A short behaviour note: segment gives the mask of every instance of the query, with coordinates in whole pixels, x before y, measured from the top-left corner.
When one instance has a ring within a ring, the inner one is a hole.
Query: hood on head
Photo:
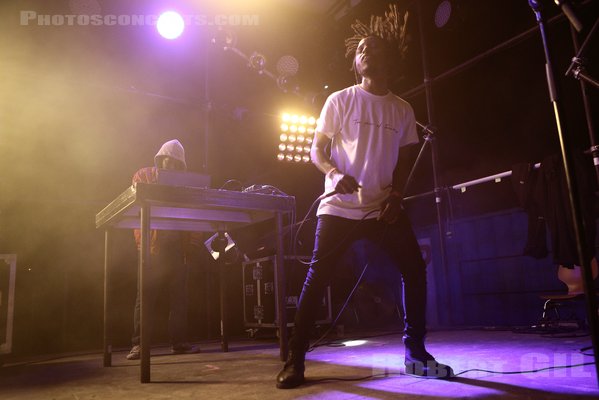
[[[187,169],[186,165],[185,156],[185,152],[183,146],[178,140],[174,139],[164,143],[154,158],[155,166],[160,167],[163,158],[168,156],[179,161],[183,164],[185,170]]]

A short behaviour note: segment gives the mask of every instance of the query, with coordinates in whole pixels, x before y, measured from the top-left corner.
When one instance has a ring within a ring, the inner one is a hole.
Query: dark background
[[[176,137],[185,145],[189,170],[211,174],[215,188],[234,178],[244,187],[254,184],[270,184],[297,198],[299,217],[322,191],[322,175],[310,164],[284,164],[276,161],[279,115],[289,110],[316,116],[327,94],[355,83],[349,60],[345,59],[343,39],[351,35],[350,22],[357,18],[365,21],[386,9],[387,2],[362,1],[338,18],[333,8],[346,2],[274,1],[251,2],[171,1],[168,5],[183,13],[213,15],[221,13],[259,15],[259,25],[229,27],[237,36],[236,48],[248,55],[257,50],[267,58],[267,69],[276,73],[276,61],[285,54],[298,59],[300,95],[282,92],[273,80],[248,68],[245,59],[210,43],[216,32],[215,26],[190,26],[179,40],[163,40],[152,26],[58,26],[20,25],[21,10],[34,10],[39,14],[69,14],[89,1],[2,1],[0,12],[0,253],[18,254],[14,352],[29,354],[100,347],[102,319],[103,232],[95,230],[94,215],[128,186],[135,170],[150,164],[161,143]],[[397,2],[409,12],[409,48],[406,59],[398,63],[394,92],[412,102],[419,122],[429,124],[424,88],[423,54],[430,78],[440,186],[447,186],[509,170],[518,162],[536,162],[559,151],[555,120],[548,95],[541,38],[528,1],[453,0],[454,11],[446,28],[437,28],[432,17],[439,1],[421,1],[421,15],[415,1]],[[543,1],[556,74],[561,89],[566,131],[574,149],[588,149],[589,141],[578,81],[563,75],[575,53],[569,22],[552,1]],[[118,344],[127,346],[135,289],[136,256],[131,232],[120,232],[114,291],[119,294]],[[453,217],[464,217],[517,206],[513,193],[506,185],[499,189],[477,189],[461,199],[451,211]],[[216,299],[208,292],[195,296],[196,337],[215,337]],[[134,1],[98,0],[102,14],[157,14],[167,5],[165,1]],[[433,190],[430,150],[417,166],[411,195]],[[425,196],[409,205],[416,225],[425,226],[436,221],[433,199]],[[575,2],[586,29],[578,38],[582,41],[599,12],[597,1]],[[199,262],[192,274],[206,290],[214,278],[214,265]],[[596,40],[589,51],[588,73],[599,77]],[[590,88],[592,116],[597,125],[597,91]],[[302,253],[309,252],[312,221],[308,222]],[[232,286],[239,285],[240,271],[231,270]]]

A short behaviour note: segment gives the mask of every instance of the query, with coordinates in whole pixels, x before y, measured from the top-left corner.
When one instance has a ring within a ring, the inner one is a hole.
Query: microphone
[[[317,200],[319,200],[319,201],[332,196],[339,193],[335,190],[332,191],[327,193],[325,193],[320,196],[319,196]]]

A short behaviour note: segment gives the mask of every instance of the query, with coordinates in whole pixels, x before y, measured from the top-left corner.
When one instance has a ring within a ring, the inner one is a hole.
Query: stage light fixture
[[[313,140],[314,130],[316,122],[316,117],[298,114],[282,113],[279,136],[280,141],[278,147],[277,159],[280,161],[306,162],[310,162],[310,151]]]
[[[234,31],[227,29],[222,28],[224,27],[219,27],[214,34],[211,40],[212,43],[217,46],[223,48],[221,49],[226,50],[234,48],[237,42],[237,37]]]
[[[299,64],[298,60],[294,57],[289,55],[285,55],[280,58],[277,62],[276,68],[279,75],[282,76],[292,76],[296,75],[299,69]]]
[[[249,66],[253,69],[259,74],[261,74],[265,72],[267,62],[265,56],[257,52],[254,52],[250,57],[248,63]]]
[[[156,27],[161,36],[167,39],[172,40],[177,38],[183,33],[185,26],[184,20],[180,14],[174,11],[167,11],[160,15],[157,21]]]
[[[281,90],[286,93],[288,92],[295,93],[299,93],[300,89],[299,85],[294,77],[288,76],[279,76],[276,81],[279,88]]]
[[[435,11],[434,20],[437,28],[441,28],[447,25],[452,13],[452,3],[448,0],[444,0],[439,3]]]

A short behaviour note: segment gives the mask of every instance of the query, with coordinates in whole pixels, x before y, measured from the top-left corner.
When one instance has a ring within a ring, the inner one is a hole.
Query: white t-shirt
[[[333,215],[351,219],[362,219],[365,215],[374,210],[367,218],[376,218],[381,204],[390,193],[394,168],[397,164],[399,148],[419,141],[417,134],[413,109],[407,102],[390,92],[385,96],[373,95],[357,85],[330,94],[324,106],[315,130],[332,139],[331,148],[331,158],[334,164],[344,174],[353,176],[362,187],[356,192],[344,195],[338,194],[322,199],[318,208],[317,215]],[[335,188],[328,174],[325,178],[325,193],[331,193]]]

